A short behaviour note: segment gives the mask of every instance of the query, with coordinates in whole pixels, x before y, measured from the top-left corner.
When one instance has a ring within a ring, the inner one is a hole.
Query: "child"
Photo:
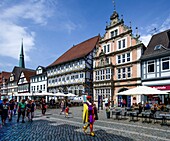
[[[69,111],[69,107],[67,106],[65,110],[65,117],[68,117]]]

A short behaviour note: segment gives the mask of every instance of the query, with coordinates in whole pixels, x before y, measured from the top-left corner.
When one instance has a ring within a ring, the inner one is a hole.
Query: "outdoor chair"
[[[116,120],[117,118],[119,120],[121,117],[121,112],[123,112],[119,109],[114,109],[112,112],[112,118],[114,114]]]
[[[121,114],[121,118],[122,120],[122,116],[125,120],[127,113],[126,108],[122,108]]]
[[[151,119],[153,116],[151,115],[153,115],[151,111],[152,110],[146,110],[141,113],[142,115],[142,122],[145,123],[143,122],[147,123],[151,123],[152,122]],[[147,119],[148,119],[148,120],[147,121]]]
[[[162,116],[160,116],[161,111],[156,111],[153,117],[154,121],[154,124],[159,122],[158,121],[158,120],[162,120],[163,119]]]
[[[128,114],[130,117],[129,123],[131,121],[133,121],[133,122],[138,121],[138,118],[139,110],[132,110],[134,111],[129,111]],[[135,119],[135,117],[136,117],[136,118]]]

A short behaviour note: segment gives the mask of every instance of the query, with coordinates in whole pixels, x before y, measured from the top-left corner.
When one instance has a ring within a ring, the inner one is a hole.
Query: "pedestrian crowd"
[[[11,121],[12,121],[13,116],[19,115],[17,117],[17,123],[19,122],[21,117],[22,117],[22,123],[25,123],[25,119],[26,117],[28,121],[32,122],[34,117],[34,112],[36,109],[36,104],[34,100],[26,99],[28,100],[23,99],[22,98],[20,102],[16,102],[18,101],[13,99],[9,100],[6,98],[4,99],[3,100],[1,104],[0,102],[0,113],[2,124],[3,125],[5,125],[8,118],[9,123]],[[46,102],[44,98],[42,98],[41,103],[42,116],[44,116],[46,112],[47,106]]]

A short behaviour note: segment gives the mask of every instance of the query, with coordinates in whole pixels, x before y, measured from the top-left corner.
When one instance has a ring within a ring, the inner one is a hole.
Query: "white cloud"
[[[145,46],[147,46],[153,34],[155,34],[166,30],[170,29],[170,14],[163,22],[160,26],[156,23],[150,24],[152,25],[145,27],[147,28],[141,28],[145,31],[143,33],[145,34],[141,34],[141,38],[140,38],[142,42],[143,42]]]
[[[160,28],[160,31],[164,31],[165,30],[170,29],[170,14],[168,17],[163,23]]]
[[[70,21],[66,22],[64,25],[63,23],[63,27],[67,30],[69,34],[74,30],[76,29],[78,25],[77,25],[74,23]]]
[[[151,38],[151,35],[149,34],[147,35],[142,35],[140,38],[142,42],[145,46],[147,46]]]
[[[23,38],[26,61],[30,60],[29,54],[30,50],[34,49],[35,41],[35,32],[28,29],[28,23],[32,22],[38,25],[35,26],[44,25],[48,22],[47,21],[48,17],[50,17],[52,13],[52,10],[47,9],[46,4],[44,0],[27,0],[29,1],[19,3],[19,4],[6,7],[5,5],[3,8],[3,4],[1,4],[0,17],[0,29],[1,27],[0,36],[0,47],[1,51],[0,52],[0,56],[6,56],[11,57],[15,59],[19,59],[19,56],[21,44],[22,37]]]

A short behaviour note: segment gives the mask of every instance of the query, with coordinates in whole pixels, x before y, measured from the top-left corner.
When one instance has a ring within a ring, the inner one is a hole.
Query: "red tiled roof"
[[[29,83],[30,81],[30,77],[36,75],[36,71],[24,70],[20,73],[22,73],[23,71],[25,78],[26,76],[26,79]]]
[[[2,78],[4,77],[6,81],[8,78],[9,78],[11,73],[10,72],[6,72],[2,71],[0,74],[0,85],[2,82]]]
[[[47,67],[49,67],[54,66],[62,63],[66,63],[66,62],[74,60],[80,58],[84,57],[90,53],[96,46],[99,40],[100,36],[96,36],[94,37],[89,39],[79,44],[74,46],[67,51],[55,61]]]

